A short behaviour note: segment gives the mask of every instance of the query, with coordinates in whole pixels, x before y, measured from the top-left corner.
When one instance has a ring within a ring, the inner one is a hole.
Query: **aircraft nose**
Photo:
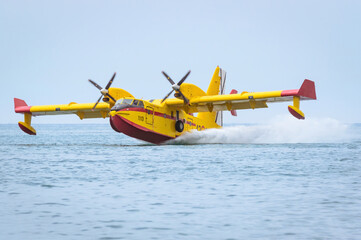
[[[114,131],[115,130],[117,132],[121,132],[119,128],[118,130],[118,124],[116,124],[116,119],[117,121],[116,117],[117,119],[116,115],[110,115],[110,124]],[[114,112],[116,111],[111,111],[111,113]]]

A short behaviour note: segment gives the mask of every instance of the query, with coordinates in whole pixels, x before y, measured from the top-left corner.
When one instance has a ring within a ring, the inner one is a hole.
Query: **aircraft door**
[[[152,125],[153,125],[154,119],[154,109],[151,107],[147,106],[146,109],[146,123]]]

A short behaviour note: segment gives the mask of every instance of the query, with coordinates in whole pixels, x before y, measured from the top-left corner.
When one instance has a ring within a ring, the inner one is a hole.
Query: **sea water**
[[[265,125],[242,125],[228,126],[223,129],[188,134],[165,145],[159,146],[142,142],[114,132],[108,124],[100,125],[79,124],[75,125],[34,125],[38,133],[37,137],[26,135],[15,125],[0,125],[0,239],[176,239],[361,239],[361,124],[343,124],[331,119],[299,121],[277,119]]]

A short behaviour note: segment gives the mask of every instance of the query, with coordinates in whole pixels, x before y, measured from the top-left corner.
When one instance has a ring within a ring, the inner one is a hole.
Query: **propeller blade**
[[[177,84],[179,86],[183,83],[191,72],[190,69],[187,73]]]
[[[115,103],[116,101],[110,94],[106,93],[106,96],[110,97]]]
[[[109,88],[113,82],[114,78],[115,78],[116,72],[115,72],[112,77],[111,79],[106,86],[105,89],[109,89]]]
[[[103,96],[102,94],[99,99],[97,101],[92,109],[92,111],[94,111],[99,102]]]
[[[178,91],[184,100],[184,101],[187,105],[189,102],[189,100],[183,95],[181,91]]]
[[[171,95],[174,90],[173,90],[167,94],[163,99],[161,102],[162,103]]]
[[[166,95],[161,102],[161,103],[165,101],[170,95],[173,91],[176,91],[176,96],[179,92],[179,95],[177,97],[181,96],[186,104],[189,104],[189,101],[179,89],[182,83],[184,82],[191,72],[190,69],[183,78],[176,84],[174,82],[163,70],[162,73],[172,85],[173,90]]]
[[[102,90],[102,87],[98,85],[98,84],[93,81],[89,79],[89,82],[93,84],[94,86],[100,90]]]
[[[163,70],[162,72],[163,74],[172,85],[176,84],[175,83]]]

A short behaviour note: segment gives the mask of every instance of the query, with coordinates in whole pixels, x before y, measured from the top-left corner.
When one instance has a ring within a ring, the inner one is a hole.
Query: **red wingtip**
[[[16,113],[30,113],[30,106],[28,106],[24,100],[16,98],[14,98],[14,109]]]
[[[16,98],[14,98],[14,102],[15,108],[23,106],[28,106],[24,100]]]
[[[281,94],[281,96],[296,96],[303,97],[311,99],[317,99],[316,96],[315,84],[313,81],[306,79],[305,79],[303,83],[300,88],[300,89],[287,90],[283,90]]]
[[[303,83],[298,92],[298,95],[301,96],[317,100],[315,88],[315,83],[313,81],[306,79],[305,79]]]

